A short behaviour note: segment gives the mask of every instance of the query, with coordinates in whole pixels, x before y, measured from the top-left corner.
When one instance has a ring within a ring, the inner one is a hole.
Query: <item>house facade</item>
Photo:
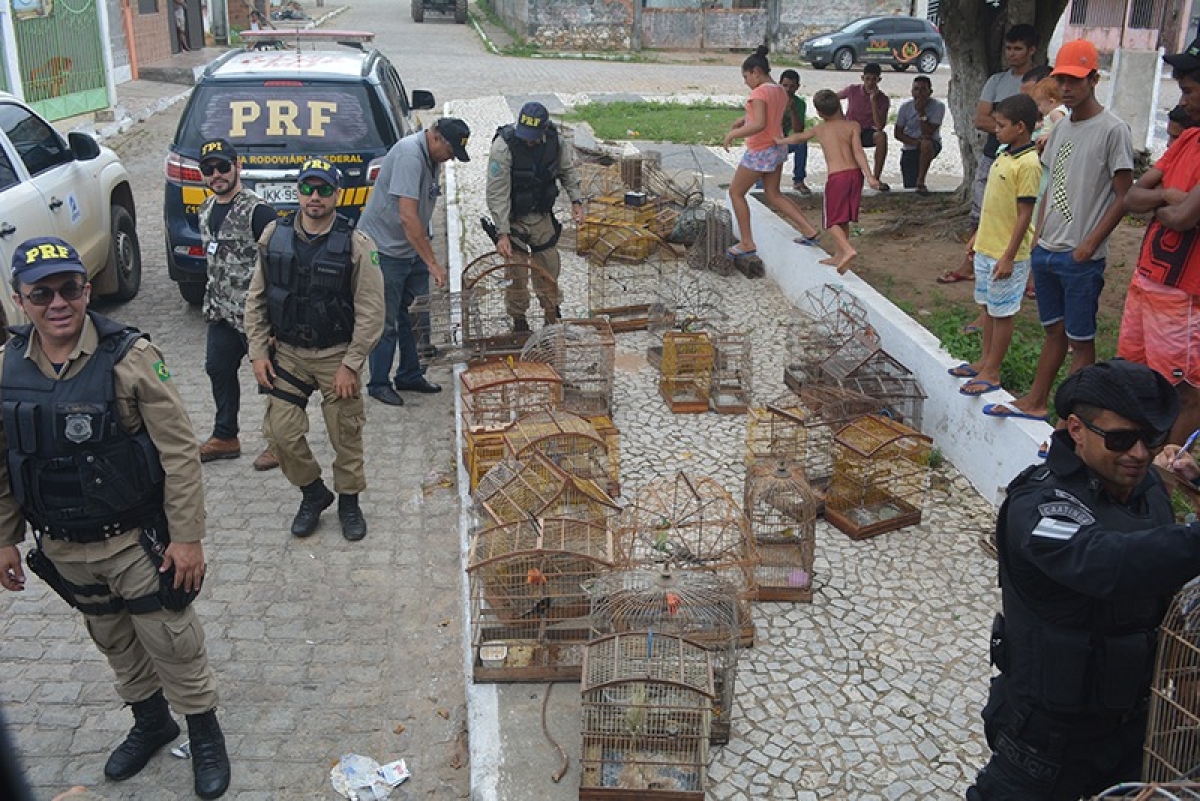
[[[1196,36],[1200,20],[1200,5],[1191,0],[1070,0],[1063,19],[1064,40],[1085,38],[1094,43],[1102,54],[1111,54],[1119,48],[1139,50],[1154,50],[1161,47],[1169,53],[1182,51]]]

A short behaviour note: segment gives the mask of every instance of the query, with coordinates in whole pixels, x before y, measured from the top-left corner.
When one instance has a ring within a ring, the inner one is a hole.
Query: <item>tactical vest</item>
[[[348,343],[352,339],[354,319],[351,246],[352,223],[338,214],[335,223],[307,264],[302,264],[296,253],[295,217],[293,213],[278,220],[266,254],[268,317],[277,340],[297,347],[322,348]]]
[[[210,222],[212,209],[216,202],[216,195],[210,195],[202,205],[198,213],[199,228],[207,259],[207,285],[202,309],[204,318],[207,322],[226,321],[244,334],[244,313],[249,285],[255,268],[258,249],[253,233],[252,222],[255,208],[264,201],[248,189],[243,188],[234,198],[217,235],[212,232]],[[215,253],[209,253],[210,243],[215,241],[218,246]]]
[[[508,146],[511,156],[511,184],[510,189],[511,215],[514,219],[531,213],[548,213],[552,211],[558,194],[557,180],[560,151],[558,133],[552,125],[547,126],[542,144],[530,147],[516,135],[515,125],[509,124],[498,129],[496,135],[502,138]]]
[[[113,368],[144,334],[93,312],[88,313],[100,336],[96,351],[76,375],[62,380],[46,377],[32,359],[26,358],[32,326],[12,327],[13,338],[7,343],[0,386],[10,485],[31,527],[53,538],[83,543],[103,540],[129,529],[154,524],[162,515],[164,474],[158,451],[144,427],[134,434],[122,429],[115,399]]]
[[[1110,498],[1100,487],[1099,481],[1082,469],[1061,477],[1043,465],[1027,469],[1011,483],[1000,511],[997,528],[1000,582],[1004,589],[1003,644],[1004,664],[998,666],[1010,681],[1007,686],[1047,710],[1067,714],[1113,715],[1131,711],[1146,697],[1152,679],[1158,628],[1173,597],[1171,592],[1143,598],[1100,599],[1059,586],[1055,599],[1041,602],[1041,615],[1022,597],[1027,594],[1012,574],[1005,522],[1013,493],[1031,482],[1043,488],[1065,490],[1082,502],[1105,529],[1135,531],[1172,523],[1174,518],[1166,493],[1144,493],[1145,509],[1140,513]],[[1047,622],[1047,607],[1052,607],[1055,623]]]

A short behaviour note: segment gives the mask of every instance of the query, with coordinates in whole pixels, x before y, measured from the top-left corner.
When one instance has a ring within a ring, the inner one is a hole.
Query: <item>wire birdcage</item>
[[[620,480],[620,431],[607,415],[588,416],[587,420],[604,441],[608,457],[608,474],[619,486]]]
[[[701,173],[689,169],[664,170],[660,164],[643,164],[643,187],[650,195],[660,197],[671,204],[680,208],[687,206],[693,199],[703,197],[703,177]]]
[[[776,463],[781,460],[791,464],[804,464],[807,448],[808,426],[814,415],[795,394],[789,393],[762,406],[752,406],[748,409],[745,442],[744,462],[747,469],[764,458]]]
[[[800,389],[800,404],[811,412],[805,423],[807,431],[803,461],[806,476],[811,486],[824,489],[828,484],[833,472],[834,435],[852,421],[867,414],[880,413],[883,407],[878,400],[854,391],[833,385],[808,384]]]
[[[661,199],[638,194],[641,202],[635,205],[624,192],[590,198],[585,205],[583,222],[578,226],[576,251],[580,255],[590,254],[612,228],[632,230],[649,237],[659,238],[672,234],[679,212]],[[627,257],[631,256],[628,246],[623,254]]]
[[[509,457],[498,462],[483,476],[472,496],[474,517],[478,527],[500,525],[541,517],[572,519],[613,527],[620,508],[601,486],[590,480],[567,473],[536,450],[517,459]]]
[[[707,332],[687,332],[667,331],[663,337],[663,354],[660,366],[661,374],[659,384],[660,394],[673,413],[702,413],[708,411],[714,360],[712,340]]]
[[[582,739],[579,798],[583,801],[703,801],[706,791],[714,689],[710,653],[683,638],[656,632],[635,632],[610,635],[586,645],[581,688],[581,729]]]
[[[1090,797],[1087,801],[1200,801],[1200,782],[1186,781],[1177,782],[1123,782],[1095,796]]]
[[[736,588],[720,576],[674,569],[660,561],[654,569],[617,570],[598,577],[586,587],[591,600],[591,622],[593,639],[613,634],[649,631],[683,637],[702,646],[712,654],[715,697],[713,713],[712,743],[721,744],[729,742],[740,638],[745,629],[744,604],[737,596]]]
[[[728,250],[735,242],[731,212],[726,208],[718,204],[708,204],[705,209],[702,229],[689,248],[686,257],[688,266],[695,270],[710,271],[722,276],[731,276],[736,268],[733,260],[729,257]]]
[[[557,281],[525,255],[515,252],[512,259],[506,259],[495,251],[476,258],[464,269],[462,279],[463,292],[468,293],[468,301],[462,307],[463,346],[471,350],[474,359],[518,354],[532,331],[541,328],[545,317],[540,306],[536,288],[540,285],[557,288]],[[518,320],[524,321],[524,327],[518,324]]]
[[[647,330],[651,335],[651,343],[647,348],[647,359],[651,366],[657,369],[661,368],[663,335],[668,331],[675,330],[687,332],[706,331],[713,333],[726,328],[728,306],[717,280],[712,276],[692,270],[679,270],[665,277],[656,291],[656,298],[648,313]]]
[[[929,485],[929,463],[932,446],[931,439],[900,423],[880,415],[867,415],[849,423],[836,433],[833,474],[825,496],[825,519],[853,539],[862,539],[919,523]]]
[[[609,226],[604,231],[588,255],[588,300],[590,317],[607,316],[615,333],[646,329],[650,307],[658,301],[659,286],[679,271],[680,257],[672,247],[659,237],[627,227]]]
[[[743,504],[760,560],[756,570],[759,601],[812,601],[816,519],[820,503],[820,497],[809,485],[800,466],[795,463],[760,461],[747,469]]]
[[[590,636],[590,601],[582,586],[611,570],[615,558],[611,534],[604,526],[584,521],[556,518],[537,518],[483,529],[472,535],[468,559],[475,681],[521,681],[578,680],[585,644]]]
[[[503,434],[509,454],[519,460],[532,451],[540,453],[561,469],[575,476],[591,480],[605,489],[608,495],[615,497],[619,495],[619,486],[615,477],[609,473],[610,461],[605,440],[586,419],[564,411],[537,412],[523,416],[513,423]]]
[[[787,364],[784,371],[784,382],[795,392],[799,392],[802,386],[820,381],[820,364],[850,340],[856,337],[863,341],[873,341],[878,345],[878,336],[869,323],[867,310],[857,298],[840,287],[826,284],[805,293],[800,299],[788,327],[787,342]]]
[[[1148,781],[1171,782],[1183,779],[1195,780],[1200,772],[1200,581],[1193,580],[1177,593],[1160,626],[1155,671],[1151,687],[1149,718],[1144,750],[1143,778]]]
[[[414,337],[417,343],[420,365],[424,368],[435,365],[466,362],[476,354],[464,342],[463,309],[471,303],[472,291],[461,292],[437,292],[416,297],[410,307],[409,312]]]
[[[470,432],[502,430],[521,416],[532,412],[558,410],[562,408],[562,379],[551,366],[543,363],[502,360],[482,364],[467,368],[461,375],[463,430]]]
[[[925,395],[912,372],[880,347],[878,339],[872,334],[861,333],[847,340],[836,350],[819,363],[820,383],[835,384],[874,398],[880,402],[888,415],[919,431],[922,420]]]
[[[752,393],[752,364],[750,339],[742,332],[721,332],[713,335],[713,369],[711,378],[710,403],[713,410],[723,414],[743,414],[749,409]]]
[[[615,355],[615,339],[611,325],[606,317],[576,320],[565,320],[558,324],[548,325],[530,337],[521,352],[522,361],[547,363],[551,365],[563,380],[563,410],[583,416],[611,416],[613,412],[612,398],[613,394]]]
[[[582,162],[576,166],[581,182],[581,191],[584,197],[597,197],[611,195],[624,190],[624,186],[619,165],[611,162],[606,163]]]

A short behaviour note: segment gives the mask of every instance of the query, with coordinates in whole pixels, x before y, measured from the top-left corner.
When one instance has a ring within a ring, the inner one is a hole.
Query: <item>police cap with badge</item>
[[[63,240],[55,237],[40,237],[27,240],[14,250],[11,262],[11,275],[21,283],[32,284],[53,275],[65,273],[78,273],[87,276],[87,270],[75,248]]]

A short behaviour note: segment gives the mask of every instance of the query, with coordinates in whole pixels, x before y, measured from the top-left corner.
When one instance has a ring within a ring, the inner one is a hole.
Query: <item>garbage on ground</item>
[[[190,748],[190,740],[186,740],[176,746],[171,748],[170,753],[174,756],[181,759],[190,759],[191,755]]]
[[[403,759],[394,761],[382,766],[372,758],[354,754],[348,754],[341,757],[330,771],[331,782],[335,791],[351,801],[381,801],[389,797],[392,789],[409,778],[410,774]]]

